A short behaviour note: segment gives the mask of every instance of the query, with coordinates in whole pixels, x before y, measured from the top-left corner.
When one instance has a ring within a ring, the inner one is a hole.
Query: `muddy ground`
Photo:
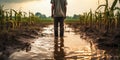
[[[23,50],[29,51],[30,47],[31,49],[30,44],[32,43],[32,39],[37,38],[38,37],[38,33],[43,29],[41,28],[47,25],[41,24],[43,25],[36,24],[35,25],[31,25],[21,26],[20,28],[12,29],[12,28],[8,30],[1,30],[0,33],[0,60],[10,60],[8,58],[13,52]]]
[[[96,44],[97,48],[101,50],[105,50],[105,52],[106,50],[105,55],[106,53],[111,55],[114,56],[119,56],[120,54],[120,40],[119,42],[120,38],[120,30],[119,26],[116,30],[115,28],[113,32],[99,32],[99,31],[89,27],[83,25],[79,26],[77,26],[81,24],[78,23],[76,24],[70,24],[69,23],[70,27],[74,28],[77,33],[79,30],[80,33],[78,34],[82,35],[80,37],[87,40],[90,39],[92,39],[93,43]]]
[[[32,25],[30,26],[23,26],[20,28],[14,29],[14,30],[12,29],[8,31],[4,31],[6,30],[0,32],[0,60],[9,60],[9,56],[15,52],[17,51],[18,52],[22,50],[27,52],[31,50],[31,44],[34,43],[34,39],[37,38],[41,37],[42,35],[43,37],[46,35],[42,34],[38,34],[40,33],[44,30],[42,28],[46,26],[44,25]],[[82,26],[83,27],[75,26],[79,24],[68,24],[68,26],[72,28],[76,34],[78,34],[77,36],[73,34],[74,35],[71,35],[67,34],[68,38],[65,37],[64,39],[66,43],[64,43],[65,45],[70,47],[71,49],[76,47],[76,49],[78,45],[79,46],[80,44],[74,41],[75,39],[79,41],[80,43],[79,39],[76,39],[76,37],[80,38],[79,37],[85,40],[91,40],[93,42],[97,49],[104,50],[106,50],[102,53],[106,55],[107,54],[111,56],[110,59],[116,59],[116,57],[118,57],[120,52],[119,50],[120,36],[120,32],[119,32],[120,30],[116,30],[115,32],[111,33],[98,33],[98,31],[96,31],[88,27]],[[70,53],[71,54],[74,52],[75,52],[75,55],[78,51],[76,51],[70,52],[69,53],[70,50],[65,51],[67,52],[63,52],[66,53],[68,52],[68,55],[68,56],[65,57],[64,55],[63,57],[62,56],[63,54],[59,56],[59,55],[56,57],[54,55],[54,58],[58,58],[61,57],[63,58],[64,59],[63,60],[65,59],[64,58],[68,58],[68,59],[69,60],[69,58],[74,58],[77,59],[76,57],[78,56],[72,56],[74,57],[69,56]],[[74,42],[75,46],[72,47],[72,44],[69,44],[73,42],[68,43],[67,41],[69,41],[69,40]],[[90,58],[94,60],[95,59],[97,58],[92,57],[94,58]],[[106,57],[102,57],[102,59],[106,59]],[[66,31],[69,32],[71,31]],[[71,40],[72,38],[73,40]],[[62,49],[61,51],[63,51]],[[81,56],[80,58],[82,58]],[[81,36],[78,36],[79,35]],[[53,39],[53,36],[52,37]],[[44,38],[43,39],[44,41]],[[112,57],[113,56],[115,57]]]

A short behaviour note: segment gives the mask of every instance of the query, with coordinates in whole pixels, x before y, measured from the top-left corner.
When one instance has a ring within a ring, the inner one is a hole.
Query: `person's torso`
[[[55,17],[65,17],[65,7],[66,1],[64,0],[54,0],[55,7],[54,14]]]

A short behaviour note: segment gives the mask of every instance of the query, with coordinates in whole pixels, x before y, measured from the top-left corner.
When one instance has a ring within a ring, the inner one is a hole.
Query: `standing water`
[[[65,37],[61,38],[54,38],[54,37],[53,33],[54,35],[53,25],[49,25],[49,26],[43,28],[43,29],[42,33],[38,34],[41,36],[38,38],[34,39],[34,41],[35,42],[31,43],[31,47],[30,51],[22,51],[14,52],[14,53],[10,55],[9,59],[12,60],[101,60],[103,59],[105,55],[104,54],[105,51],[103,50],[104,51],[96,49],[95,45],[89,40],[87,40],[80,38],[80,35],[75,33],[74,30],[66,25],[65,28]]]

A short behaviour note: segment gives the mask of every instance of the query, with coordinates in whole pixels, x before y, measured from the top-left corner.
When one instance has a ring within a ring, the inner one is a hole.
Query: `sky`
[[[19,10],[21,10],[25,12],[29,12],[29,11],[34,13],[38,12],[42,12],[40,13],[47,15],[45,16],[50,16],[51,14],[51,7],[50,0],[0,0],[0,4],[3,4],[4,5],[4,9],[14,9],[18,11]],[[95,11],[98,6],[98,0],[67,0],[68,3],[67,8],[67,16],[73,16],[75,14],[82,14],[84,12],[88,12],[91,8],[94,12],[94,9]],[[99,0],[100,2],[100,4],[105,4],[105,0]],[[107,0],[109,1],[109,5],[112,5],[110,4],[114,1],[112,0]]]

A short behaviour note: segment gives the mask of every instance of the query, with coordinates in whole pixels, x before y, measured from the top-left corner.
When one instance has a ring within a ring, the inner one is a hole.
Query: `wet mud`
[[[76,29],[69,27],[71,26],[65,25],[65,35],[64,37],[60,37],[56,38],[54,36],[53,25],[49,25],[45,27],[43,27],[43,28],[38,34],[36,38],[30,40],[28,45],[28,43],[25,44],[25,47],[22,51],[22,49],[17,49],[17,50],[12,52],[8,57],[6,60],[119,60],[119,56],[117,55],[113,56],[107,53],[106,54],[106,50],[100,49],[98,48],[96,43],[94,43],[93,39],[88,37],[87,39],[86,36],[82,34],[80,34],[80,32]],[[23,45],[24,45],[24,44],[20,44]],[[8,49],[11,50],[13,49]]]

